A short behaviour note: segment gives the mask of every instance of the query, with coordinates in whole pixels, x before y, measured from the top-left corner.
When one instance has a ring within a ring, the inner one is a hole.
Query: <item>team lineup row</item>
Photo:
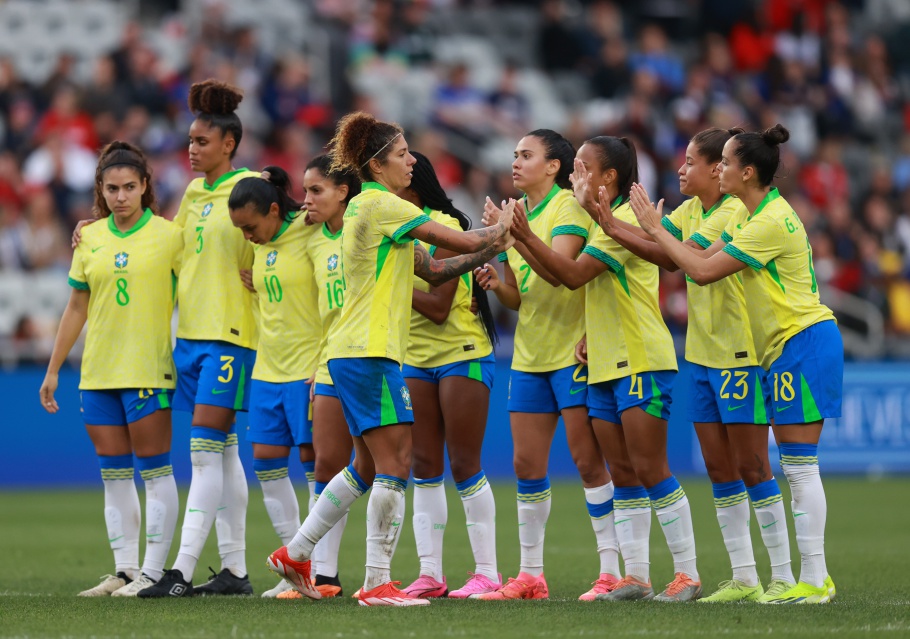
[[[189,157],[193,169],[205,175],[190,183],[173,224],[157,216],[150,171],[141,149],[116,141],[102,151],[96,174],[96,217],[108,220],[78,228],[70,282],[73,289],[40,394],[43,407],[56,413],[57,372],[84,325],[88,325],[80,386],[84,421],[99,458],[105,490],[105,517],[116,570],[82,595],[157,597],[252,593],[245,564],[246,484],[233,427],[237,410],[249,410],[249,435],[267,512],[283,545],[267,561],[282,581],[263,596],[323,598],[342,595],[337,556],[350,504],[368,490],[366,579],[354,596],[361,605],[427,605],[432,598],[545,599],[544,532],[550,509],[549,450],[560,415],[583,486],[599,553],[598,579],[579,599],[789,603],[826,603],[836,596],[824,557],[825,499],[816,449],[825,417],[840,416],[844,351],[832,312],[819,302],[808,238],[798,216],[771,184],[788,131],[779,125],[760,133],[709,129],[692,137],[678,178],[687,201],[667,216],[638,183],[635,147],[625,138],[597,136],[577,149],[556,131],[534,130],[518,141],[511,170],[521,201],[486,202],[483,228],[471,231],[467,217],[451,205],[426,158],[409,150],[402,128],[358,112],[340,120],[328,154],[306,167],[304,203],[292,200],[289,176],[278,166],[255,173],[231,165],[242,136],[236,88],[211,80],[192,86]],[[690,300],[686,355],[694,379],[691,414],[709,474],[733,577],[703,598],[689,504],[666,459],[666,437],[677,358],[658,304],[658,267],[685,271]],[[487,292],[518,313],[508,401],[514,449],[521,559],[518,575],[503,582],[495,559],[495,503],[479,461],[492,385],[494,331]],[[445,448],[465,511],[476,567],[463,587],[449,591],[441,561],[447,510],[443,477]],[[193,413],[190,443],[193,471],[176,562],[164,570],[180,509],[169,457],[172,407]],[[389,571],[405,511],[405,488],[414,474],[414,527],[421,573],[407,588],[396,589]],[[652,588],[648,557],[652,508],[674,559],[674,578],[659,595]],[[788,482],[801,566],[799,582],[792,575],[786,510],[766,450],[772,427]],[[194,589],[195,564],[215,523],[222,571]],[[303,521],[288,471],[290,451],[298,446],[310,487],[309,515]],[[771,560],[771,579],[766,589],[759,579],[750,538],[750,500]],[[139,565],[140,507],[134,479],[134,456],[146,489],[146,553]],[[170,320],[175,300],[179,306],[176,348],[171,352]],[[489,264],[498,254],[503,276]]]

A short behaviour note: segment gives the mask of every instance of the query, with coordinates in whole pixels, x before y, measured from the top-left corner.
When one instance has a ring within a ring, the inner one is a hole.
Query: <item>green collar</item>
[[[270,242],[273,242],[280,238],[286,231],[292,222],[293,222],[300,216],[300,211],[290,214],[290,220],[283,220],[282,224],[279,229],[277,233],[271,238]]]
[[[527,211],[528,207],[527,195],[524,196],[524,205],[527,212],[527,218],[529,222],[539,216],[544,211],[548,204],[552,199],[561,189],[558,184],[554,184],[547,196],[531,211]]]
[[[706,210],[702,206],[702,219],[706,219],[710,217],[725,201],[731,197],[729,194],[722,194],[721,197],[710,209]]]
[[[756,216],[764,209],[767,204],[776,199],[780,197],[777,187],[772,187],[768,193],[759,204],[754,213],[749,216],[748,219],[749,220]]]
[[[336,240],[340,238],[343,231],[343,225],[334,235],[330,230],[326,222],[324,222],[322,226],[322,231],[325,237],[331,240]]]
[[[432,217],[433,210],[429,207],[424,205],[423,209],[424,215],[425,213],[428,217]]]
[[[215,190],[224,182],[237,174],[248,171],[245,167],[231,171],[227,172],[214,181],[216,182],[210,185],[207,182],[203,181],[203,188],[210,192]]]
[[[611,211],[615,210],[615,209],[623,203],[623,198],[620,194],[611,204]]]
[[[364,182],[361,187],[361,191],[372,190],[378,190],[388,192],[390,192],[388,188],[381,184],[377,182]]]
[[[128,237],[136,232],[146,225],[153,216],[153,213],[150,209],[146,208],[143,214],[135,224],[128,230],[124,232],[118,229],[114,221],[114,216],[112,212],[108,217],[108,227],[112,234],[120,238],[124,238]]]

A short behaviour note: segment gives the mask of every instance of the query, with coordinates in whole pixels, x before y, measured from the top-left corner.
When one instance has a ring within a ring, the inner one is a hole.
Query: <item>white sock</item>
[[[191,452],[192,476],[183,523],[179,552],[173,568],[180,571],[186,581],[191,583],[197,562],[216,517],[216,511],[221,500],[223,484],[223,456],[224,444],[227,434],[218,430],[194,426],[191,430]]]
[[[602,486],[584,489],[586,502],[594,531],[597,544],[597,549],[600,559],[600,574],[606,573],[617,577],[621,577],[619,565],[619,547],[614,524],[614,485],[612,481]]]
[[[784,581],[791,584],[796,582],[792,572],[787,519],[781,493],[777,482],[772,476],[770,480],[747,488],[757,520],[759,524],[762,538],[769,555],[772,572],[771,579]]]
[[[484,473],[481,471],[474,476],[456,484],[460,494],[466,518],[467,529],[475,561],[475,573],[483,575],[495,583],[500,582],[501,578],[498,573],[496,551],[495,517],[496,511],[494,496]]]
[[[297,497],[290,479],[286,476],[279,479],[261,482],[264,503],[275,532],[279,537],[283,545],[287,545],[293,538],[300,525],[300,515]]]
[[[401,525],[405,512],[405,492],[407,480],[377,473],[367,508],[367,551],[366,572],[363,590],[365,592],[391,581],[390,569],[391,563],[400,534]]]
[[[141,472],[145,481],[146,517],[146,550],[141,571],[156,581],[161,578],[173,539],[179,513],[179,499],[177,487],[170,463],[164,468],[159,468]]]
[[[442,562],[444,533],[447,522],[447,504],[443,476],[427,479],[414,478],[414,512],[412,521],[420,567],[419,574],[430,576],[440,583],[443,578]]]
[[[369,488],[354,470],[352,466],[348,466],[331,480],[287,547],[290,558],[299,561],[309,560],[318,541],[325,536],[332,527],[346,515],[351,505]]]
[[[345,513],[343,517],[319,540],[315,550],[315,555],[319,555],[318,570],[314,571],[314,575],[316,574],[328,577],[336,577],[338,574],[338,560],[341,542],[348,518],[348,513]]]
[[[141,512],[137,489],[133,479],[134,473],[132,454],[120,456],[99,456],[104,490],[104,513],[109,543],[114,555],[115,565],[115,572],[122,572],[132,579],[139,577],[139,543],[141,523]]]
[[[819,471],[816,454],[811,456],[815,463],[804,462],[788,463],[786,447],[809,448],[809,445],[781,444],[782,468],[790,485],[792,497],[791,506],[796,534],[797,545],[801,556],[801,568],[799,580],[815,587],[823,586],[827,573],[824,549],[824,534],[827,510],[826,499]],[[814,445],[810,448],[817,450]],[[804,456],[800,459],[808,459]]]
[[[750,529],[750,507],[745,485],[742,481],[738,481],[713,484],[714,500],[717,518],[725,545],[730,558],[734,579],[752,587],[756,586],[759,582],[752,545]]]
[[[222,569],[228,568],[236,577],[246,577],[245,544],[246,516],[249,498],[247,481],[239,454],[239,449],[236,433],[230,433],[225,444],[223,460],[223,492],[215,523]]]
[[[648,490],[649,496],[673,558],[674,566],[674,573],[684,573],[694,581],[700,581],[696,566],[696,552],[691,512],[687,497],[675,477],[671,476]]]
[[[519,539],[521,548],[520,559],[520,571],[535,577],[542,575],[544,566],[544,552],[545,530],[551,508],[551,492],[549,478],[545,477],[537,480],[526,480],[518,479],[518,515]]]
[[[651,524],[651,509],[648,494],[642,486],[616,487],[614,497],[614,522],[618,543],[623,557],[626,576],[633,576],[646,583],[650,582],[649,540]]]

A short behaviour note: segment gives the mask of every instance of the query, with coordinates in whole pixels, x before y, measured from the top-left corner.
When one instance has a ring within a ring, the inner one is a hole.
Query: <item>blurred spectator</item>
[[[565,0],[543,0],[541,11],[542,21],[536,38],[541,67],[546,71],[550,73],[571,70],[579,70],[583,67],[587,52],[584,46],[586,38],[576,29],[569,25]]]
[[[801,187],[814,205],[825,209],[835,200],[846,200],[849,196],[849,177],[841,159],[841,141],[833,138],[828,138],[822,141],[817,149],[816,158],[804,166],[799,176]]]
[[[87,150],[94,151],[99,147],[90,115],[80,108],[77,87],[68,83],[61,83],[53,93],[49,109],[39,120],[35,134],[36,139],[40,144],[52,136],[59,136],[65,145],[70,146],[77,145]]]
[[[661,89],[665,95],[674,95],[680,92],[685,82],[685,72],[680,58],[670,51],[666,35],[662,28],[656,24],[647,24],[640,30],[638,44],[638,51],[630,56],[629,62],[634,73],[643,70],[650,72],[658,79]]]
[[[511,138],[522,135],[530,129],[530,105],[528,100],[520,91],[518,87],[518,68],[511,64],[506,64],[503,69],[497,87],[488,95],[488,100],[491,111],[491,124],[500,135]]]
[[[21,247],[21,267],[28,270],[37,270],[52,267],[66,268],[70,257],[67,239],[56,211],[53,195],[47,188],[32,188],[26,194],[24,211],[14,228],[14,233]]]
[[[468,67],[463,63],[456,63],[447,70],[445,81],[437,87],[433,100],[432,115],[433,123],[445,130],[466,138],[479,145],[490,131],[491,115],[487,100],[482,91],[470,85]]]

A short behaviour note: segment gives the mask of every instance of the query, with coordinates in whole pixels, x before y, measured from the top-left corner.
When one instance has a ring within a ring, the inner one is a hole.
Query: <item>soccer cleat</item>
[[[418,579],[402,590],[404,592],[413,597],[426,599],[447,597],[448,593],[445,577],[444,576],[441,582],[430,576],[426,575],[420,575]]]
[[[280,593],[276,595],[275,599],[302,599],[305,597],[292,587],[288,590]]]
[[[329,577],[317,574],[314,581],[314,586],[321,594],[323,598],[331,598],[343,596],[343,592],[339,578],[337,574],[333,577]]]
[[[545,599],[549,598],[548,588],[543,573],[538,578],[523,572],[519,572],[516,578],[509,578],[507,582],[503,587],[496,591],[473,596],[472,599],[489,600],[520,600]]]
[[[136,579],[110,594],[114,597],[136,597],[140,591],[156,584],[157,582],[146,574],[142,573],[139,578]]]
[[[606,573],[601,573],[597,581],[593,582],[590,590],[584,593],[579,597],[579,601],[596,601],[597,595],[611,592],[615,586],[619,583],[620,579],[612,574]]]
[[[123,572],[119,572],[115,575],[105,575],[101,577],[101,583],[94,587],[81,592],[76,596],[85,597],[97,597],[110,596],[116,591],[132,582]]]
[[[351,597],[358,601],[362,593],[362,588],[358,588],[352,595],[353,596]]]
[[[627,575],[616,583],[610,592],[596,595],[595,598],[598,601],[627,601],[650,600],[655,596],[650,582],[643,582],[631,575]]]
[[[721,603],[752,602],[756,601],[763,595],[764,591],[760,583],[751,587],[738,580],[728,580],[720,583],[718,590],[706,597],[697,600],[702,603]]]
[[[700,582],[693,581],[689,576],[684,573],[676,573],[674,579],[663,592],[654,597],[654,601],[669,602],[685,602],[697,600],[701,593],[701,586]]]
[[[775,600],[784,593],[795,587],[794,583],[789,582],[782,580],[772,580],[763,594],[757,599],[757,603],[765,604],[768,603],[777,603]]]
[[[276,586],[262,593],[262,598],[278,598],[283,593],[292,591],[295,592],[291,583],[285,579],[281,579]]]
[[[498,575],[498,582],[493,581],[484,575],[476,573],[469,572],[470,577],[463,587],[454,591],[449,592],[448,597],[454,599],[477,598],[479,595],[493,592],[502,588],[501,575]]]
[[[207,582],[195,588],[193,593],[197,596],[253,595],[253,589],[247,575],[240,577],[235,576],[228,568],[222,569],[220,573],[216,573],[210,568],[211,576]]]
[[[300,593],[312,599],[321,599],[322,595],[315,587],[311,579],[311,560],[297,561],[290,558],[286,547],[282,546],[268,557],[267,566],[273,572],[291,582]]]
[[[408,606],[429,605],[430,600],[415,597],[395,587],[401,583],[400,582],[387,582],[370,590],[361,592],[358,602],[362,606]]]
[[[816,587],[804,582],[800,582],[787,590],[771,598],[760,600],[761,603],[776,604],[823,604],[830,602],[830,594],[827,586]]]
[[[833,601],[836,597],[836,588],[832,578],[831,579],[830,575],[825,577],[824,584],[828,590],[829,596],[829,602]]]
[[[192,597],[195,593],[192,585],[189,581],[185,580],[181,571],[174,569],[170,569],[165,571],[161,578],[157,583],[142,590],[137,593],[137,598]]]

